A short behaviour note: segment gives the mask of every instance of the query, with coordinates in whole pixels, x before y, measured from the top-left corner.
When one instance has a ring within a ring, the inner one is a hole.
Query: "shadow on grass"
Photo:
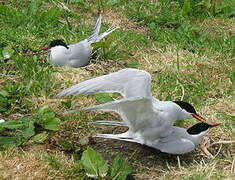
[[[155,168],[165,170],[169,169],[169,166],[172,166],[176,168],[179,168],[179,164],[180,162],[180,166],[187,166],[192,163],[193,163],[195,159],[200,161],[201,157],[193,151],[189,153],[181,155],[179,155],[179,158],[175,155],[164,153],[156,149],[147,146],[134,143],[116,140],[108,139],[97,138],[93,138],[94,140],[92,146],[95,149],[101,153],[102,153],[105,158],[106,159],[110,162],[112,162],[114,155],[118,153],[122,155],[122,157],[127,158],[137,172],[137,168],[141,167],[141,169],[150,168]],[[120,128],[116,129],[115,127],[115,131],[119,131],[124,128]],[[107,133],[112,133],[112,132],[108,130],[110,132],[104,132]],[[108,128],[111,129],[113,128]]]

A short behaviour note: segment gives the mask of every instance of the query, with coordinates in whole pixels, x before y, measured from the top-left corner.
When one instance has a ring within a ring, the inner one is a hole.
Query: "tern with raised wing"
[[[76,68],[85,66],[90,63],[90,60],[92,53],[93,48],[91,44],[94,43],[98,42],[105,37],[117,29],[118,29],[118,27],[112,28],[114,27],[111,27],[106,31],[100,34],[99,35],[100,31],[101,23],[102,16],[100,15],[97,20],[94,30],[90,37],[86,39],[74,44],[68,45],[62,40],[53,40],[49,45],[42,48],[42,50],[50,52],[49,56],[49,60],[56,66],[68,66]]]
[[[120,134],[101,134],[94,136],[97,137],[108,138],[115,139],[143,144],[160,150],[160,151],[172,154],[183,154],[192,151],[198,144],[209,129],[219,125],[219,123],[213,124],[211,125],[204,122],[201,122],[193,126],[187,130],[186,129],[173,126],[175,121],[193,117],[200,121],[205,120],[196,111],[192,105],[183,101],[161,101],[153,97],[151,93],[151,77],[149,73],[145,71],[131,68],[127,68],[122,70],[82,82],[64,90],[55,96],[56,97],[84,94],[91,94],[105,92],[109,93],[116,92],[120,93],[123,97],[123,99],[113,101],[103,104],[97,105],[83,109],[70,111],[65,113],[71,113],[85,111],[96,110],[113,111],[119,114],[124,121],[125,122],[111,122],[113,121],[93,122],[96,124],[102,124],[127,126],[129,128],[127,132]]]

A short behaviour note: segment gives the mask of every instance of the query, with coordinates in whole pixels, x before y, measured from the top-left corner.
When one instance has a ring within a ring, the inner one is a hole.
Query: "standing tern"
[[[103,92],[119,92],[123,97],[123,99],[117,100],[103,104],[97,105],[79,110],[74,110],[65,113],[69,113],[93,110],[100,110],[113,111],[118,113],[125,122],[118,122],[105,123],[112,125],[121,125],[126,126],[129,128],[127,132],[115,135],[109,134],[102,134],[95,136],[98,137],[109,138],[135,142],[156,148],[161,150],[161,151],[173,154],[182,154],[193,150],[209,127],[217,126],[219,124],[210,125],[203,122],[194,126],[207,127],[202,131],[196,131],[193,127],[187,131],[185,129],[173,126],[175,121],[193,117],[200,121],[204,120],[196,111],[192,105],[186,102],[180,101],[161,101],[155,98],[151,94],[151,75],[145,71],[129,68],[127,68],[122,70],[82,82],[64,90],[55,96],[56,97],[84,94],[91,94]],[[193,131],[193,135],[189,133]]]
[[[77,68],[80,67],[85,66],[89,63],[93,48],[91,45],[93,43],[98,42],[105,37],[117,29],[118,29],[118,27],[112,28],[114,27],[111,27],[106,31],[100,34],[99,35],[101,24],[101,22],[102,16],[100,15],[97,20],[94,30],[90,37],[86,39],[74,44],[68,45],[62,40],[53,40],[49,45],[42,48],[42,50],[46,50],[44,51],[50,50],[49,59],[55,66],[68,66]]]

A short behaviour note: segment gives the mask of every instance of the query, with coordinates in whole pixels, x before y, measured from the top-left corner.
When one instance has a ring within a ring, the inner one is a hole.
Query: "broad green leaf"
[[[22,129],[21,135],[25,138],[29,138],[35,134],[34,128],[35,130],[34,122],[33,121],[29,121],[27,125],[26,125],[24,129]]]
[[[47,118],[42,121],[42,126],[46,129],[50,130],[54,130],[54,131],[59,129],[59,127],[60,119],[58,118],[53,117],[51,118]]]
[[[2,53],[3,59],[8,59],[13,55],[14,51],[11,47],[7,46],[3,48]]]
[[[47,112],[51,112],[51,108],[47,105],[44,106],[40,108],[39,107],[38,114],[45,114]]]
[[[122,159],[120,155],[117,155],[114,160],[111,168],[111,176],[113,180],[125,180],[127,177],[132,171],[132,169],[128,162],[126,160]]]
[[[12,137],[0,137],[0,145],[18,145],[19,142],[16,138]]]
[[[45,132],[41,132],[43,133],[38,134],[33,137],[32,136],[32,141],[36,142],[37,143],[42,143],[48,138],[48,134]]]
[[[97,152],[91,148],[88,148],[87,150],[83,152],[81,160],[81,162],[85,170],[87,176],[89,177],[99,179],[97,178],[102,178],[106,176],[108,172],[108,166],[106,162],[100,153]]]
[[[40,118],[44,119],[49,118],[54,118],[55,116],[55,114],[51,108],[47,105],[45,106],[44,106],[39,109],[37,114],[41,117]]]
[[[126,67],[131,68],[138,68],[140,65],[141,64],[137,61],[134,61],[130,62],[130,63],[126,65]]]
[[[55,117],[55,113],[51,111],[47,111],[49,112],[46,112],[42,115],[44,119],[45,118],[54,118]]]
[[[221,9],[223,13],[226,17],[234,17],[235,15],[235,7],[227,6],[225,7],[224,7]]]
[[[95,97],[97,101],[98,102],[102,104],[105,103],[112,101],[112,98],[108,95],[110,94],[104,93],[98,93],[100,94],[96,94]]]
[[[7,121],[1,124],[1,125],[3,128],[12,129],[18,129],[23,127],[23,125],[22,121],[18,120],[9,120],[11,121]]]
[[[30,116],[26,116],[24,117],[23,117],[20,119],[23,123],[25,127],[28,127],[29,125],[30,120],[31,121],[35,121],[33,120],[35,119]]]

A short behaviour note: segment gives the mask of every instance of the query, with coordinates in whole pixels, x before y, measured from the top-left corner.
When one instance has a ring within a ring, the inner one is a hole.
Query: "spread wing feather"
[[[85,111],[96,110],[112,111],[117,113],[120,114],[121,118],[126,122],[128,126],[133,132],[146,130],[147,129],[153,125],[153,120],[154,118],[157,122],[158,117],[157,119],[158,113],[153,110],[152,103],[152,99],[148,98],[137,98],[134,97],[130,98],[126,98],[119,100],[114,101],[103,104],[97,105],[90,107],[78,110],[74,110],[63,113],[65,114],[79,112]]]
[[[102,92],[117,92],[121,94],[126,98],[133,97],[144,97],[148,98],[151,97],[151,78],[150,74],[145,71],[130,68],[126,68],[117,72],[91,79],[77,84],[69,88],[64,90],[55,96],[56,98],[58,97],[71,95],[88,94],[92,94]]]

